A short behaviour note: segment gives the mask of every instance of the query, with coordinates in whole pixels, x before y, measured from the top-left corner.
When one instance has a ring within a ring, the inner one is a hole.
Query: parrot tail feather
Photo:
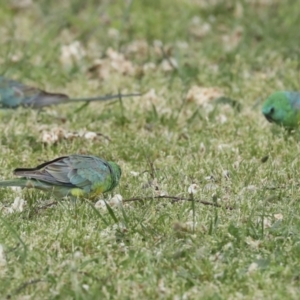
[[[24,179],[17,179],[13,180],[10,180],[0,181],[0,186],[3,187],[7,186],[8,187],[14,187],[12,186],[19,187],[26,187],[28,183],[28,180]]]
[[[24,178],[20,178],[22,179],[14,179],[10,180],[0,181],[0,187],[13,187],[32,188],[36,188],[44,190],[48,190],[51,189],[51,186],[41,182],[33,180],[31,180]]]

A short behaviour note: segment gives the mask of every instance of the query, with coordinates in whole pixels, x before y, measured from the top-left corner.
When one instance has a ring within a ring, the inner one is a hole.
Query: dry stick
[[[97,136],[101,136],[110,142],[112,141],[110,137],[101,133],[97,133]]]
[[[217,207],[221,208],[224,207],[224,208],[229,210],[233,210],[234,208],[230,206],[226,206],[220,205],[219,204],[207,201],[199,200],[193,200],[189,198],[185,198],[173,196],[155,196],[153,197],[145,197],[141,198],[137,197],[126,199],[123,200],[123,202],[130,202],[147,200],[160,199],[171,199],[174,201],[172,202],[183,201],[194,201],[205,205]],[[56,202],[52,202],[50,203],[45,205],[37,208],[38,209],[45,209],[58,203]]]
[[[57,204],[59,202],[55,201],[53,202],[52,202],[42,206],[36,208],[37,210],[46,209],[49,207],[50,207]]]
[[[271,186],[265,187],[265,189],[270,190],[283,189],[288,187],[286,185],[282,185],[280,186],[272,186],[274,187]],[[296,184],[295,186],[294,184],[294,187],[298,187],[299,185],[300,184]]]
[[[152,197],[148,197],[138,198],[140,197],[125,199],[124,198],[123,202],[141,201],[145,200],[162,199],[170,199],[175,200],[172,202],[183,201],[193,201],[198,202],[205,205],[211,206],[218,207],[222,208],[223,207],[229,210],[233,210],[234,208],[230,206],[226,206],[220,205],[219,204],[207,201],[199,200],[194,200],[187,198],[178,197],[174,196],[156,196]]]
[[[174,70],[177,70],[178,68],[173,62],[170,58],[168,54],[166,52],[162,44],[160,48],[161,49],[163,56],[168,62],[170,65]]]
[[[17,294],[22,290],[28,286],[34,284],[41,282],[46,282],[46,280],[40,279],[34,279],[29,281],[28,281],[24,283],[16,289],[14,293]]]

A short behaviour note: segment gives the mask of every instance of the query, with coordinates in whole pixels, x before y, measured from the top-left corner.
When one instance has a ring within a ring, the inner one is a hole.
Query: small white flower
[[[263,225],[265,229],[270,228],[272,225],[271,219],[267,217],[264,217],[263,220]]]
[[[89,290],[89,285],[85,284],[84,285],[83,283],[82,288],[87,291]]]
[[[169,60],[165,59],[163,60],[160,66],[163,71],[165,72],[169,72],[173,70],[178,68],[178,64],[176,60],[175,59],[171,57],[171,58],[167,59]]]
[[[233,248],[233,244],[230,242],[228,243],[223,246],[223,250],[226,250],[224,251],[229,250]]]
[[[245,241],[247,244],[248,245],[252,248],[254,249],[258,249],[258,248],[261,243],[261,241],[259,240],[255,240],[253,239],[249,236],[247,236],[245,240]]]
[[[142,40],[134,40],[128,45],[126,50],[128,54],[134,54],[136,57],[136,55],[145,56],[149,51],[149,46],[147,42],[148,41]]]
[[[254,185],[248,185],[250,186],[243,187],[239,193],[240,195],[246,192],[250,192],[248,191],[255,192],[257,189],[258,188]]]
[[[121,242],[120,244],[119,242],[119,250],[124,253],[126,253],[128,250],[128,248],[125,243]]]
[[[158,40],[154,40],[153,42],[153,46],[155,47],[159,47],[159,48],[163,47],[163,45],[162,41]]]
[[[186,49],[190,46],[189,45],[187,42],[183,41],[177,41],[176,44],[177,47],[182,49]]]
[[[20,194],[22,192],[22,188],[20,187],[10,187],[15,193]]]
[[[214,279],[218,279],[223,277],[224,276],[224,272],[220,272],[215,274],[214,275]]]
[[[6,207],[3,209],[6,214],[10,214],[14,213],[14,211],[12,207]]]
[[[194,102],[202,106],[207,106],[207,104],[213,100],[223,96],[223,92],[217,87],[208,87],[192,86],[188,92],[187,93],[186,100],[190,102]]]
[[[252,273],[256,271],[258,268],[258,264],[254,262],[250,264],[248,268],[248,273]]]
[[[138,177],[139,176],[139,172],[131,171],[130,174],[134,177]]]
[[[118,52],[111,48],[108,48],[106,52],[107,57],[108,55],[109,64],[111,68],[111,70],[113,70],[119,73],[119,74],[128,75],[134,75],[135,73],[135,67],[132,62],[126,59],[123,54]]]
[[[217,116],[217,118],[216,118],[218,123],[223,124],[227,122],[227,117],[223,114],[219,114],[221,115]]]
[[[32,0],[12,0],[14,1],[10,1],[10,4],[12,8],[17,9],[24,9],[28,8],[33,4]]]
[[[152,71],[156,69],[156,67],[155,63],[151,62],[147,63],[146,62],[143,66],[143,71],[146,73],[150,71]]]
[[[24,205],[25,207],[26,202],[25,200],[19,197],[16,197],[14,200],[13,204],[11,206],[12,210],[18,212],[22,212],[24,209]]]
[[[207,183],[203,188],[204,191],[215,191],[218,187],[216,184],[212,183]]]
[[[227,170],[223,170],[222,174],[224,178],[229,179],[230,175],[230,172]]]
[[[183,227],[186,231],[191,232],[197,227],[198,223],[196,222],[190,221],[186,221],[188,222],[183,223]]]
[[[51,144],[57,142],[59,138],[58,139],[58,135],[51,132],[43,132],[42,138],[42,142],[47,144]]]
[[[109,205],[111,206],[115,206],[119,207],[122,206],[123,197],[119,194],[117,194],[109,200]]]
[[[75,132],[66,132],[64,136],[64,138],[68,140],[72,140],[80,136],[79,135],[79,134]]]
[[[89,140],[93,140],[97,138],[97,133],[89,131],[85,133],[84,134],[84,138]]]
[[[278,221],[279,219],[280,221],[283,220],[283,215],[280,213],[276,214],[274,214],[274,218]]]
[[[119,38],[120,33],[117,29],[113,28],[109,28],[108,31],[108,35],[110,38],[117,39]]]
[[[240,161],[235,161],[233,164],[233,168],[238,169],[240,164]]]
[[[226,144],[219,144],[217,148],[218,148],[218,150],[222,151],[230,148],[230,145]]]
[[[98,200],[95,204],[95,208],[98,209],[102,209],[106,210],[107,209],[105,200],[102,199]]]
[[[164,281],[163,279],[159,279],[158,284],[158,292],[161,294],[165,294],[167,292],[167,288],[165,286]]]
[[[2,267],[6,266],[6,257],[5,255],[3,246],[0,244],[0,267]]]
[[[158,99],[158,97],[156,93],[155,89],[151,88],[153,89],[148,90],[150,91],[148,92],[144,94],[143,93],[143,98],[144,98],[149,101],[154,102],[156,102]]]
[[[168,196],[168,192],[163,190],[158,190],[156,193],[156,195],[163,197],[164,196]]]
[[[61,55],[60,59],[62,64],[67,65],[71,65],[75,62],[80,61],[86,54],[84,49],[80,43],[79,41],[74,41],[74,42],[68,45],[63,45],[61,48]]]
[[[81,258],[83,256],[82,252],[78,251],[75,251],[74,254],[74,258],[77,259]]]
[[[252,191],[256,191],[257,189],[258,188],[254,185],[250,185],[246,187],[248,191],[249,190]]]
[[[206,148],[203,142],[201,142],[199,148],[201,152],[205,152],[206,150]]]
[[[198,190],[198,185],[196,184],[191,184],[188,188],[188,193],[191,194],[195,194]]]

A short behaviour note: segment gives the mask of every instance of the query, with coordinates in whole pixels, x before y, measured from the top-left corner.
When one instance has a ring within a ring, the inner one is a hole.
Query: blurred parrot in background
[[[278,91],[269,96],[264,103],[262,109],[263,114],[269,122],[273,122],[284,127],[288,129],[294,129],[300,126],[300,93],[298,92],[282,91]]]
[[[10,186],[14,186],[40,189],[40,190],[52,192],[59,197],[69,196],[73,198],[86,197],[94,199],[101,194],[112,190],[118,185],[121,175],[121,169],[119,165],[111,161],[107,161],[99,157],[88,155],[73,155],[60,157],[48,162],[46,162],[34,168],[18,168],[14,170],[14,175],[22,177],[5,181],[0,181],[0,186],[5,187]]]
[[[16,108],[20,106],[33,108],[38,109],[48,106],[72,102],[82,102],[101,101],[105,101],[118,98],[127,97],[132,97],[142,95],[138,93],[132,94],[123,94],[102,96],[96,97],[86,98],[70,99],[68,95],[56,93],[49,93],[40,89],[28,86],[25,85],[17,81],[13,80],[0,76],[0,108]]]

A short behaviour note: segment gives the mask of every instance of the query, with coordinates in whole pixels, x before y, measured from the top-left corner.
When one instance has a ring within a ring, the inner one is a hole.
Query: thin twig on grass
[[[41,282],[46,282],[46,280],[40,279],[34,279],[29,281],[28,281],[19,286],[15,291],[15,294],[17,294],[22,290],[28,286],[34,284]]]
[[[110,137],[106,135],[101,133],[97,133],[97,136],[101,136],[102,137],[108,141],[111,142],[112,141]]]
[[[200,203],[204,205],[211,206],[228,209],[229,210],[233,210],[234,208],[235,207],[225,205],[221,205],[216,203],[202,200],[196,200],[198,199],[193,200],[189,198],[178,197],[174,196],[155,196],[153,197],[135,197],[127,199],[124,199],[123,202],[129,202],[140,201],[158,199],[170,199],[174,200],[171,202],[186,201],[194,201]],[[54,205],[58,203],[56,202],[51,202],[51,203],[41,206],[37,208],[38,210],[43,209],[45,209]]]
[[[162,52],[163,56],[168,62],[173,69],[173,70],[177,71],[178,69],[178,68],[170,58],[168,54],[166,52],[162,44],[160,47],[160,48]]]
[[[234,208],[230,206],[223,205],[219,205],[219,204],[207,201],[199,200],[187,198],[172,196],[155,196],[153,197],[136,197],[122,200],[124,201],[122,202],[144,201],[143,200],[163,199],[170,199],[174,200],[171,202],[186,201],[194,201],[205,205],[223,208],[225,208],[229,210],[233,210]]]
[[[45,209],[52,206],[57,204],[57,201],[55,201],[50,203],[49,203],[45,205],[37,207],[37,210]]]

